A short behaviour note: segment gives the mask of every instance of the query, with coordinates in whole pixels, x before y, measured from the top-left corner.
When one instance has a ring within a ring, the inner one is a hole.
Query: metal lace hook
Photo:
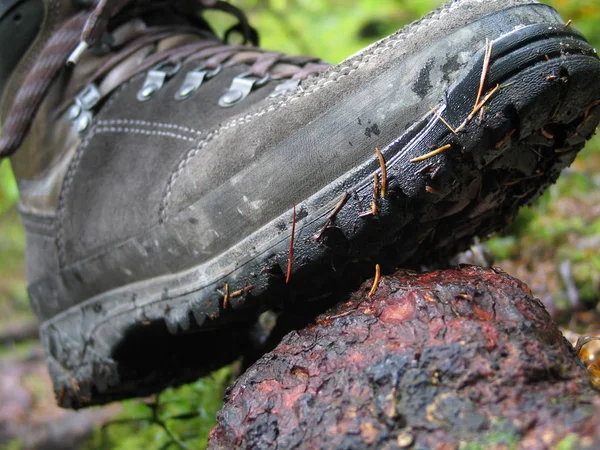
[[[222,107],[232,107],[241,102],[251,93],[253,89],[263,86],[270,80],[270,74],[268,73],[262,78],[256,76],[249,72],[244,72],[234,78],[230,87],[226,93],[220,98],[218,104]]]
[[[190,97],[193,93],[197,91],[203,83],[209,80],[222,71],[222,65],[220,64],[215,68],[211,70],[207,68],[205,64],[202,64],[186,74],[186,76],[182,85],[175,95],[175,100],[183,100]]]
[[[183,67],[181,62],[174,63],[168,62],[163,62],[158,64],[148,71],[148,73],[144,82],[137,94],[138,101],[148,101],[156,92],[160,90],[166,81],[173,76]],[[168,71],[163,69],[168,68]]]

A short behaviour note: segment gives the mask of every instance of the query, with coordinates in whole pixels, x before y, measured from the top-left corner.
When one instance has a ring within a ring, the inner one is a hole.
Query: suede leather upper
[[[69,78],[59,79],[35,119],[32,133],[12,162],[25,194],[31,185],[48,186],[42,204],[35,195],[23,195],[20,206],[26,216],[25,225],[28,232],[28,272],[33,296],[40,290],[62,300],[53,312],[124,284],[184,270],[218,255],[352,168],[373,157],[374,147],[387,145],[434,105],[473,55],[485,42],[524,24],[543,20],[557,23],[561,20],[553,10],[542,5],[513,9],[504,13],[501,22],[492,18],[476,21],[507,7],[535,4],[524,0],[497,1],[463,0],[448,4],[426,18],[377,43],[313,79],[304,81],[296,92],[284,97],[268,98],[278,82],[273,81],[255,91],[238,106],[223,109],[216,104],[236,76],[248,69],[242,64],[222,71],[191,98],[180,102],[173,97],[193,65],[184,66],[149,102],[139,102],[136,97],[146,75],[137,76],[117,89],[95,114],[93,127],[80,140],[69,127],[65,110],[54,116],[52,108],[61,103],[60,91]],[[47,158],[35,175],[27,172],[27,158],[50,146],[54,158]],[[403,180],[405,193],[411,195],[411,180]],[[48,129],[50,123],[61,131],[58,135]],[[29,192],[42,192],[36,187]]]

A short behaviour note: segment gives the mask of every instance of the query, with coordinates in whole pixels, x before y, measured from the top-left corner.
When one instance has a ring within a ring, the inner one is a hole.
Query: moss
[[[519,442],[519,437],[516,433],[509,431],[495,431],[488,434],[483,434],[477,442],[461,443],[460,450],[488,450],[494,448],[500,448],[508,450],[516,449]]]
[[[500,236],[490,240],[487,244],[490,250],[495,257],[500,260],[509,259],[518,256],[519,248],[519,244],[517,238],[514,236]]]
[[[5,450],[21,450],[25,447],[21,439],[14,439],[2,445],[2,449]]]
[[[134,400],[124,401],[122,412],[102,430],[98,430],[84,448],[88,450],[95,449],[128,450],[134,448],[152,449],[167,448],[205,449],[209,433],[216,422],[216,413],[220,409],[225,388],[230,380],[230,368],[227,367],[193,383],[176,388],[168,388],[160,394],[156,404]],[[155,409],[156,417],[160,423],[152,419]]]
[[[33,351],[37,344],[37,341],[26,340],[15,344],[5,345],[0,345],[0,359],[5,360],[23,360],[33,353]]]
[[[557,450],[573,450],[579,447],[579,439],[577,435],[573,434],[569,434],[557,444],[556,449]]]

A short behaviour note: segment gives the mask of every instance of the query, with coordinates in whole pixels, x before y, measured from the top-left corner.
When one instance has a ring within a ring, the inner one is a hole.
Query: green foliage
[[[578,448],[579,442],[579,437],[575,434],[569,434],[557,444],[556,449],[557,450],[574,450]]]
[[[494,239],[490,240],[487,244],[494,257],[501,260],[508,259],[512,258],[518,255],[519,250],[519,246],[516,237],[511,235],[505,236],[500,236]]]
[[[496,431],[488,434],[484,434],[475,442],[461,443],[460,450],[488,450],[494,448],[500,448],[510,450],[516,449],[519,442],[519,436],[512,432],[508,431]]]
[[[1,160],[0,163],[0,215],[14,205],[18,197],[18,193],[15,181],[8,161]]]
[[[247,11],[252,25],[259,30],[263,47],[292,54],[316,55],[332,63],[337,63],[381,37],[395,32],[405,24],[415,20],[444,2],[440,0],[355,0],[351,2],[337,0],[233,0],[232,3]],[[217,28],[224,29],[227,22],[223,19]]]
[[[207,377],[176,389],[171,388],[162,392],[155,401],[146,402],[131,400],[122,402],[123,410],[116,418],[97,431],[87,447],[88,450],[173,449],[204,449],[208,438],[208,434],[216,422],[216,414],[221,405],[225,386],[231,381],[229,368],[224,368]]]
[[[395,32],[404,25],[417,19],[441,5],[444,0],[354,0],[350,1],[334,0],[231,0],[231,2],[248,12],[252,25],[260,31],[261,45],[267,48],[293,54],[306,54],[319,56],[328,61],[336,63],[368,45],[377,39]],[[594,45],[600,46],[600,28],[596,25],[600,12],[600,5],[597,0],[547,0],[546,2],[558,10],[565,19],[573,21],[573,25],[584,33]]]
[[[586,35],[587,38],[595,45],[600,44],[600,29],[597,25],[598,17],[600,17],[600,3],[596,0],[579,0],[575,1],[569,0],[552,0],[547,2],[558,10],[566,20],[572,20],[574,26]]]
[[[23,269],[24,264],[23,259],[25,248],[24,233],[19,221],[17,212],[12,207],[0,214],[0,330],[4,326],[27,318],[31,316],[25,285]],[[0,346],[0,358],[6,353],[16,349]]]
[[[10,441],[3,445],[3,450],[22,450],[24,446],[22,440],[20,439],[14,439]]]

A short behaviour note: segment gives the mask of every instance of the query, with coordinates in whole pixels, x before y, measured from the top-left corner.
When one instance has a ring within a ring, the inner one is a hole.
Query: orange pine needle
[[[429,194],[440,195],[442,194],[437,190],[431,186],[427,185],[425,188],[426,192],[431,193]]]
[[[378,211],[377,204],[374,200],[372,203],[371,201],[371,212],[370,212],[373,216],[377,215]]]
[[[341,198],[338,202],[329,216],[321,230],[317,234],[313,235],[315,240],[319,240],[322,236],[325,231],[331,224],[335,219],[347,201],[349,197],[349,193],[345,191]]]
[[[368,294],[369,299],[370,298],[374,295],[378,288],[380,281],[381,276],[381,272],[380,265],[376,264],[375,270],[376,268],[375,276],[372,287],[371,288]]]
[[[288,262],[286,278],[286,284],[288,284],[291,278],[293,260],[294,246],[295,235],[296,221],[296,206],[294,203],[293,207],[292,224],[291,236],[288,257]]]
[[[432,108],[430,108],[430,109],[439,120],[454,134],[456,135],[457,134],[457,130],[456,130],[450,125],[448,121],[445,120],[442,116],[440,112]]]
[[[497,93],[500,88],[500,84],[497,84],[495,88],[491,90],[481,102],[477,105],[475,107],[467,119],[467,122],[473,119],[476,115],[490,99],[495,93]]]
[[[62,406],[62,404],[64,400],[66,392],[66,388],[63,384],[60,389],[58,393],[57,392],[56,401],[57,405]]]
[[[249,292],[255,287],[251,285],[249,285],[244,288],[233,292],[233,293],[230,294],[229,298],[235,298],[239,297],[245,293]]]
[[[380,150],[376,147],[375,149],[379,162],[382,175],[380,191],[380,196],[381,198],[385,197],[387,188],[387,171],[386,162]]]
[[[225,292],[223,302],[223,309],[227,309],[229,303],[230,293],[230,288],[228,283],[225,283],[224,290],[225,288]]]
[[[373,174],[374,181],[373,188],[373,196],[374,200],[379,196],[380,188],[379,177],[376,171]]]
[[[443,146],[426,154],[416,158],[411,159],[410,162],[414,163],[423,161],[435,156],[451,148],[451,144],[447,144]]]
[[[512,137],[515,134],[516,130],[517,129],[512,129],[514,130],[509,131],[505,137],[500,141],[496,144],[496,148],[498,149],[505,145]]]
[[[541,134],[548,139],[554,139],[554,135],[553,135],[545,130],[543,127],[541,130]]]
[[[486,40],[486,47],[482,71],[479,88],[475,103],[475,108],[479,105],[487,77],[490,63],[493,44],[493,42]]]

